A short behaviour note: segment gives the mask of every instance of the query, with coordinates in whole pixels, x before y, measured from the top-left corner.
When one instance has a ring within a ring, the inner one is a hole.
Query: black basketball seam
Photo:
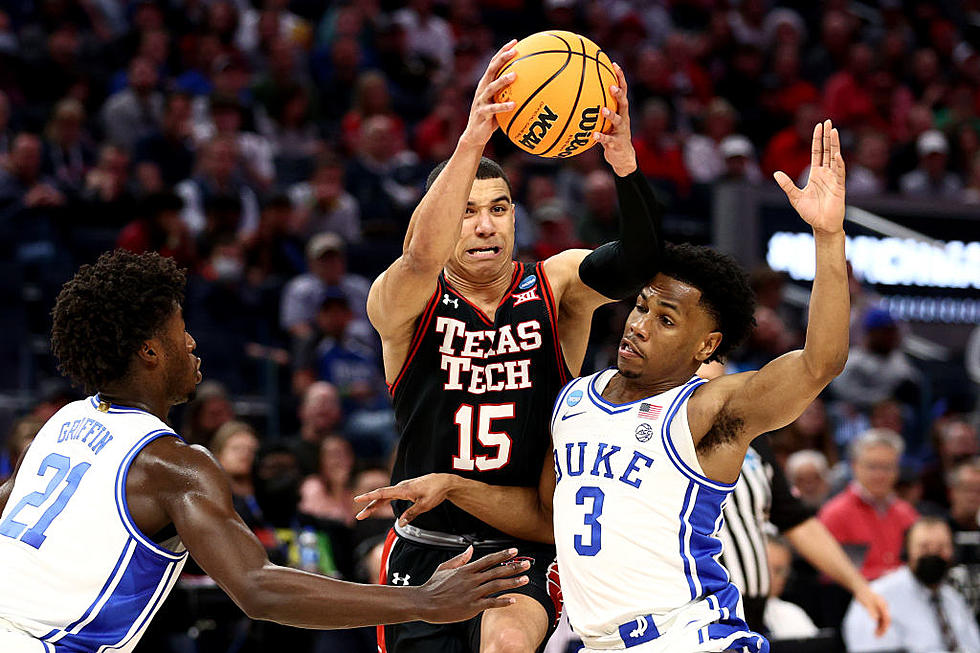
[[[572,105],[563,127],[551,145],[544,151],[537,155],[544,156],[558,145],[565,134],[575,115],[575,111],[578,107],[578,105],[584,83],[586,68],[586,59],[584,55],[586,46],[584,40],[580,35],[579,37],[582,48],[583,59],[579,85],[575,99]]]
[[[565,63],[533,92],[529,95],[521,106],[515,110],[510,121],[504,131],[509,137],[511,128],[516,120],[523,110],[533,99],[543,89],[554,79],[563,72],[571,60],[572,50],[570,44],[561,37],[554,34],[549,34],[565,43],[567,47],[567,57]]]
[[[601,49],[597,51],[595,59],[597,65],[596,66],[597,77],[598,83],[602,92],[603,102],[603,106],[607,108],[608,104],[606,93],[606,89],[604,85],[599,67],[599,61],[598,59],[599,55],[603,53]],[[600,108],[601,125],[598,131],[604,133],[604,129],[608,120],[606,118],[602,113]]]
[[[568,54],[580,56],[595,61],[607,71],[615,77],[615,73],[611,68],[594,56],[589,55],[582,52],[571,52],[556,50],[542,50],[530,53],[521,56],[511,61],[498,73],[498,77],[504,74],[515,63],[524,59],[539,55],[548,54]],[[598,49],[597,53],[602,51]]]

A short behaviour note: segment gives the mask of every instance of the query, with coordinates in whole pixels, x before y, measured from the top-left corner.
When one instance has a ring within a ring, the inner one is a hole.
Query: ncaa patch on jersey
[[[581,400],[583,396],[583,393],[580,389],[570,392],[566,400],[567,406],[573,407],[577,405]]]
[[[526,290],[530,288],[536,284],[537,280],[535,275],[530,275],[521,282],[518,287],[521,290]]]
[[[649,423],[643,422],[638,425],[635,431],[635,436],[638,441],[643,442],[649,441],[653,436],[654,432],[652,427]]]

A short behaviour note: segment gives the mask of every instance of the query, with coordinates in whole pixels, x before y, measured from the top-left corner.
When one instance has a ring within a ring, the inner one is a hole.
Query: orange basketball
[[[609,57],[590,40],[572,32],[555,30],[536,33],[521,40],[514,46],[518,54],[498,73],[517,72],[516,81],[496,95],[496,102],[515,101],[515,108],[509,112],[497,114],[498,123],[511,141],[525,151],[547,158],[566,158],[579,154],[595,144],[592,134],[596,131],[604,132],[612,125],[601,113],[602,106],[616,112],[617,104],[608,89],[617,80]]]

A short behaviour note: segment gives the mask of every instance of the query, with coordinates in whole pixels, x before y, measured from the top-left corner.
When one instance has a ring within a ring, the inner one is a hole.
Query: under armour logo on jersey
[[[514,307],[524,303],[535,300],[539,300],[541,299],[537,294],[537,287],[533,287],[525,292],[514,294],[512,296],[514,300]]]
[[[409,584],[410,576],[409,574],[402,576],[397,572],[393,574],[392,584],[397,585],[407,586]]]
[[[450,296],[446,293],[442,302],[445,305],[453,304],[454,308],[458,308],[458,298],[454,298],[450,301]]]

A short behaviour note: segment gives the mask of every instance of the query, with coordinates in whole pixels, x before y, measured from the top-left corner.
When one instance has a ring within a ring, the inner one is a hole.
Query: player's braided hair
[[[754,313],[755,299],[745,272],[733,258],[707,247],[688,244],[673,245],[667,242],[660,271],[664,274],[699,289],[701,293],[701,303],[712,316],[723,337],[721,342],[708,361],[723,360],[749,336],[755,325]]]
[[[158,333],[183,299],[186,276],[173,260],[154,253],[136,254],[122,249],[101,254],[95,264],[82,266],[73,278],[64,285],[55,302],[51,340],[52,351],[59,362],[59,369],[75,383],[92,392],[126,376],[133,357],[138,351],[142,342]]]

